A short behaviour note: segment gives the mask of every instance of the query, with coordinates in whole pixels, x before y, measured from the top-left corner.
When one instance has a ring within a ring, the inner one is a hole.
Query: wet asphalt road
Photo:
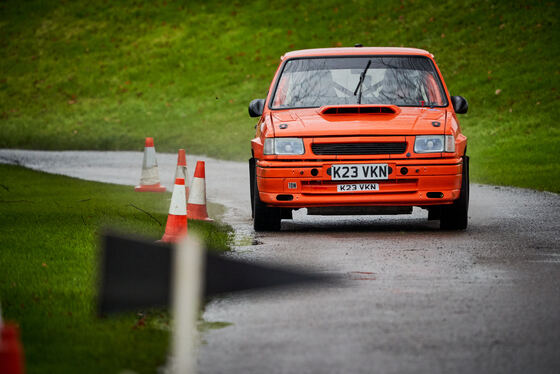
[[[251,230],[247,164],[205,158],[209,200],[225,205],[229,209],[223,218],[236,229],[238,246],[232,255],[252,260],[288,264],[342,276],[347,280],[344,285],[319,289],[297,289],[258,294],[233,295],[211,301],[204,314],[205,320],[231,322],[231,326],[205,333],[199,356],[199,372],[206,373],[559,373],[560,367],[560,195],[527,190],[471,184],[470,228],[463,232],[440,232],[437,222],[427,222],[427,212],[417,209],[410,216],[314,217],[298,211],[292,221],[284,221],[281,233],[256,234]],[[18,163],[30,167],[87,179],[131,185],[138,182],[142,157],[141,152],[39,152],[0,150],[0,162]],[[175,167],[176,155],[158,154],[162,182],[170,187]],[[190,175],[194,170],[194,158],[188,158]]]

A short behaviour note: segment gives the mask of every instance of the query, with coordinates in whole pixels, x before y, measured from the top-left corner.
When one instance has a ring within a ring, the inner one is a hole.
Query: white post
[[[195,374],[197,357],[196,346],[198,341],[197,326],[198,314],[200,309],[201,289],[204,265],[203,250],[201,244],[197,237],[190,234],[175,246],[175,250],[173,270],[172,301],[173,321],[171,368],[170,372],[174,374]]]

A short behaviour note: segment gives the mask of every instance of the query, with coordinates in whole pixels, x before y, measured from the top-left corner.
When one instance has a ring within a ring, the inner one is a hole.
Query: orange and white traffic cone
[[[206,202],[205,166],[205,161],[198,161],[196,167],[190,190],[187,209],[189,219],[209,221],[214,221],[208,217]]]
[[[153,138],[147,137],[145,141],[145,145],[142,169],[142,173],[140,181],[140,185],[135,187],[135,191],[146,192],[165,192],[166,188],[160,185],[160,182],[156,157],[156,153],[154,145]]]
[[[182,178],[176,178],[173,190],[165,232],[161,240],[163,242],[176,242],[187,234],[187,214],[185,198],[185,180]]]
[[[0,336],[0,373],[5,374],[24,374],[24,365],[23,350],[19,335],[19,330],[16,324],[6,323],[2,324],[0,319],[1,338]]]
[[[178,178],[183,178],[185,181],[185,189],[186,193],[185,196],[186,200],[184,201],[188,201],[189,194],[188,177],[188,173],[186,159],[186,154],[184,149],[179,149],[178,154],[177,166],[175,176],[175,180]]]

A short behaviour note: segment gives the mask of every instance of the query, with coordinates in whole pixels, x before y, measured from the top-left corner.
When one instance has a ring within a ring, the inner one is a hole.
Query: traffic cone
[[[189,194],[188,177],[188,173],[186,159],[186,154],[184,149],[179,149],[178,154],[177,166],[175,176],[175,180],[178,178],[183,178],[185,181],[185,189],[186,193],[185,196],[185,201],[188,201]]]
[[[185,180],[182,178],[176,178],[173,190],[165,232],[161,240],[163,242],[175,242],[177,241],[187,234],[187,214],[185,198]]]
[[[191,184],[191,188],[189,196],[187,210],[189,219],[209,221],[214,221],[208,217],[206,202],[205,166],[205,161],[198,161],[196,167],[193,179]]]
[[[165,192],[166,188],[160,184],[156,154],[154,146],[153,138],[147,137],[145,141],[145,145],[142,169],[142,173],[140,181],[140,185],[135,187],[135,191],[146,192]]]
[[[24,372],[23,348],[19,336],[19,330],[16,324],[6,323],[1,326],[0,349],[0,373],[5,374],[23,374]]]

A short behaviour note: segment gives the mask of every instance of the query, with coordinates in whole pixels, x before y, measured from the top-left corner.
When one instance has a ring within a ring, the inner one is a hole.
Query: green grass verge
[[[0,270],[0,299],[5,319],[17,321],[21,327],[28,373],[116,373],[123,369],[131,369],[139,373],[152,373],[165,362],[168,347],[169,329],[167,312],[158,311],[130,314],[100,320],[95,317],[95,292],[98,230],[107,226],[153,238],[161,238],[166,220],[170,194],[135,193],[131,187],[89,182],[32,171],[14,166],[0,165],[0,235],[1,241]],[[214,248],[226,250],[231,236],[231,229],[215,224],[189,221],[189,231],[195,230]]]
[[[247,116],[247,104],[251,99],[265,96],[281,55],[289,50],[333,46],[350,46],[357,42],[367,45],[420,47],[434,53],[451,93],[465,96],[470,104],[470,113],[460,118],[468,138],[474,181],[560,191],[560,129],[556,121],[559,116],[559,3],[554,1],[523,0],[514,2],[492,1],[380,1],[358,0],[342,4],[336,0],[316,2],[278,1],[272,6],[266,1],[229,2],[137,1],[90,2],[83,0],[60,2],[24,1],[0,1],[0,146],[45,149],[142,149],[144,136],[155,136],[158,150],[173,151],[183,146],[191,153],[243,160],[247,158],[255,121]]]

